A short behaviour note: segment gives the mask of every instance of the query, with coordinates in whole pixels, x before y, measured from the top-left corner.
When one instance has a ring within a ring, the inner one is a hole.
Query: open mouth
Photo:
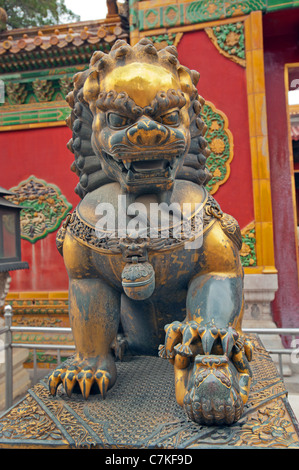
[[[141,180],[163,179],[163,180],[172,178],[175,169],[178,163],[180,155],[176,155],[168,158],[150,158],[145,155],[141,155],[137,157],[128,159],[123,158],[119,159],[106,153],[103,155],[107,161],[120,171],[127,183],[133,182]],[[142,157],[142,160],[139,158]]]

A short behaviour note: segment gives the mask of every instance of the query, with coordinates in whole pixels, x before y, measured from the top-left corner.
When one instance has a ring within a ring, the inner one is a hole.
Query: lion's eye
[[[108,122],[109,126],[114,127],[123,127],[130,124],[131,123],[131,119],[125,116],[116,113],[112,113],[112,112],[108,114]]]
[[[163,123],[167,125],[174,126],[178,124],[179,124],[180,120],[179,111],[175,110],[160,117]]]

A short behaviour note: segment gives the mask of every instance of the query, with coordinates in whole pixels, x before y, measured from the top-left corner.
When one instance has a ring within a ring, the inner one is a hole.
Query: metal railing
[[[37,365],[37,361],[36,350],[57,350],[57,364],[61,363],[61,357],[60,353],[62,350],[69,351],[76,350],[74,345],[35,343],[25,343],[13,342],[12,334],[15,332],[54,333],[72,333],[71,328],[65,327],[36,327],[12,326],[12,318],[13,314],[11,305],[5,305],[4,310],[5,327],[0,328],[0,336],[5,333],[5,342],[3,343],[5,366],[5,376],[6,380],[5,395],[5,408],[7,409],[11,407],[13,403],[13,359],[12,348],[19,348],[33,349],[33,364],[34,374],[33,379],[35,381]],[[295,340],[299,333],[299,328],[242,328],[243,333],[251,333],[261,335],[286,335],[290,336]],[[298,343],[298,348],[267,349],[268,353],[274,355],[278,355],[279,359],[279,364],[280,374],[283,379],[283,371],[282,356],[297,353],[299,364],[299,340],[296,340]]]
[[[4,327],[0,328],[0,335],[5,334],[5,341],[3,347],[5,352],[4,356],[5,360],[5,410],[11,407],[13,403],[13,359],[12,348],[18,348],[33,349],[33,365],[34,373],[33,380],[35,380],[37,367],[37,361],[36,350],[57,350],[57,364],[61,363],[61,357],[60,352],[63,350],[70,351],[75,349],[74,345],[35,343],[25,343],[13,342],[12,335],[15,332],[53,333],[71,333],[71,328],[63,327],[38,327],[12,326],[12,318],[13,314],[11,305],[6,305],[4,308],[4,315],[5,323]]]

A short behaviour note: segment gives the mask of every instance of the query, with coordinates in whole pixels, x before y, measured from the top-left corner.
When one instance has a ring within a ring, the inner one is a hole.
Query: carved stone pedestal
[[[257,338],[253,336],[254,346],[254,355],[252,363],[253,379],[250,396],[243,416],[240,421],[231,426],[206,426],[198,425],[189,420],[175,400],[173,372],[172,366],[164,359],[146,356],[129,358],[118,364],[118,380],[115,386],[109,391],[105,400],[97,395],[91,395],[86,402],[81,395],[74,394],[69,399],[60,386],[56,397],[52,397],[48,391],[46,378],[31,389],[20,403],[6,412],[0,419],[0,448],[59,448],[146,449],[169,449],[228,448],[299,448],[299,427],[287,399],[287,392],[273,362]]]

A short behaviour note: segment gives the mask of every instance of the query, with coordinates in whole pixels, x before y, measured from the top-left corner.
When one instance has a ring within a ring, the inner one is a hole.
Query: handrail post
[[[10,408],[13,403],[13,366],[12,343],[12,334],[11,330],[12,322],[12,318],[13,314],[11,305],[5,305],[4,310],[5,325],[7,329],[5,336],[6,337],[5,352],[5,359],[6,381],[6,409]]]
[[[36,368],[37,370],[37,361],[36,348],[34,348],[33,353],[33,383],[36,384],[36,379],[37,373]]]

